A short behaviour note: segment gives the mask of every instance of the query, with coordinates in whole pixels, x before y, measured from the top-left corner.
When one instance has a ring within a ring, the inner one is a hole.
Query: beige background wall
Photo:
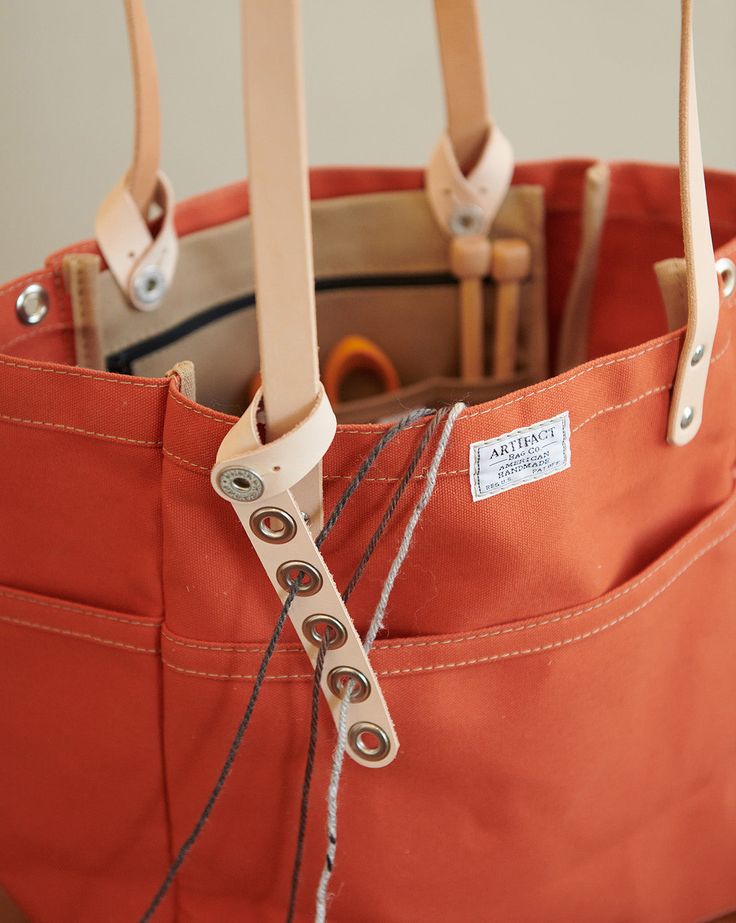
[[[121,0],[0,0],[0,280],[36,267],[51,249],[90,235],[97,203],[126,166],[131,140],[131,94]],[[676,105],[679,2],[669,0],[481,0],[494,110],[520,159],[579,154],[672,161],[676,151]],[[422,164],[442,126],[443,114],[430,0],[304,0],[305,40],[311,160],[315,163]],[[164,111],[164,163],[180,198],[240,178],[245,170],[239,83],[237,0],[149,0],[148,7],[158,49]],[[705,157],[709,165],[736,170],[736,1],[698,0],[696,32]]]

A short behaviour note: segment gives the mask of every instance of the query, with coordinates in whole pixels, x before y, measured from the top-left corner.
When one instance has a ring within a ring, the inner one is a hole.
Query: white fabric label
[[[485,441],[470,444],[470,483],[473,500],[477,501],[549,476],[570,467],[570,432],[569,413],[565,411],[557,416]]]

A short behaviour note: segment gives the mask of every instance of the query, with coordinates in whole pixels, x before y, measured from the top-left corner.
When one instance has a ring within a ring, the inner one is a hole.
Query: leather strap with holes
[[[282,603],[289,597],[289,582],[302,573],[304,592],[296,593],[289,611],[289,617],[313,666],[320,648],[310,632],[311,620],[318,616],[340,626],[339,645],[327,649],[321,685],[334,720],[338,720],[341,700],[334,690],[337,677],[351,673],[362,677],[361,701],[352,700],[349,713],[351,728],[374,727],[385,751],[371,757],[350,746],[347,751],[356,762],[374,768],[387,765],[396,757],[399,744],[380,686],[331,574],[305,523],[292,489],[321,460],[335,433],[336,420],[324,390],[320,385],[317,397],[300,423],[275,441],[262,444],[258,424],[259,391],[245,416],[234,426],[222,442],[212,474],[212,484],[218,494],[231,503]],[[285,0],[270,0],[275,4]]]

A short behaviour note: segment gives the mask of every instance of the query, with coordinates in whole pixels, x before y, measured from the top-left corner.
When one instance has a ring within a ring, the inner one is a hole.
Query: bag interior
[[[372,422],[387,419],[413,408],[463,400],[469,404],[482,403],[569,369],[571,355],[577,364],[648,341],[685,322],[686,305],[664,303],[654,267],[657,262],[682,256],[677,168],[625,164],[603,165],[590,160],[521,165],[490,234],[491,242],[504,239],[523,240],[530,249],[530,268],[518,285],[519,325],[511,373],[494,374],[491,361],[499,285],[490,275],[483,279],[485,375],[462,378],[459,363],[459,283],[451,271],[450,241],[431,215],[419,170],[315,170],[312,175],[312,214],[320,359],[324,366],[339,343],[347,336],[365,337],[388,358],[398,377],[398,387],[389,391],[372,369],[356,368],[344,375],[333,399],[341,422]],[[96,252],[92,242],[65,249],[48,259],[58,283],[50,295],[61,318],[25,332],[12,324],[0,329],[0,349],[11,355],[89,366],[79,354],[80,326],[92,327],[99,344],[99,367],[124,375],[162,377],[186,361],[188,395],[208,407],[236,416],[242,413],[256,388],[259,362],[251,236],[245,183],[181,203],[177,212],[180,252],[175,280],[157,310],[145,313],[132,308],[105,267],[95,276],[94,297],[81,306],[63,266],[71,254]],[[736,191],[730,175],[711,172],[713,234],[716,247],[736,236]]]

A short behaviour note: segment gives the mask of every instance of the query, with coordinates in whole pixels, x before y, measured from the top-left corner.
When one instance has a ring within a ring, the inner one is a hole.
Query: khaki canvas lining
[[[373,398],[342,407],[341,419],[371,419],[401,410],[422,395],[428,403],[443,401],[447,395],[463,393],[468,400],[481,401],[547,376],[547,335],[543,191],[541,187],[517,186],[511,190],[492,228],[491,238],[520,237],[530,244],[532,255],[531,275],[520,287],[521,310],[518,375],[503,383],[493,379],[458,384],[458,306],[457,287],[450,277],[450,242],[435,222],[423,191],[402,191],[316,201],[312,207],[316,276],[319,281],[347,279],[346,286],[317,294],[320,350],[323,358],[341,337],[355,332],[374,340],[394,361],[404,388],[387,401]],[[102,322],[100,337],[105,356],[110,356],[181,325],[217,305],[243,299],[254,291],[251,220],[246,218],[191,234],[180,241],[179,271],[160,308],[147,314],[130,307],[108,271],[100,274],[99,288]],[[255,310],[244,308],[218,318],[132,361],[131,371],[140,376],[161,376],[183,359],[193,361],[196,372],[197,395],[201,403],[231,413],[241,413],[247,403],[247,385],[259,367]],[[411,285],[352,286],[349,280],[393,276],[414,279]],[[487,348],[492,343],[493,283],[486,283]],[[447,275],[446,285],[436,279]]]

